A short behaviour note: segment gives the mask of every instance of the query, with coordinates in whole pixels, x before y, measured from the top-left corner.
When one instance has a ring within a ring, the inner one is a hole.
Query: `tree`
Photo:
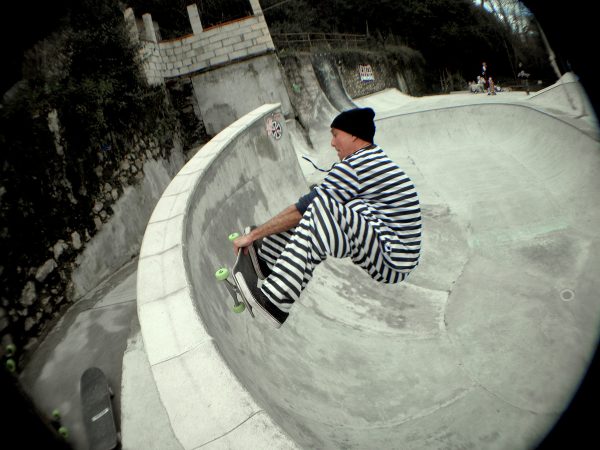
[[[0,143],[3,159],[0,174],[0,296],[7,301],[9,314],[18,331],[24,330],[25,314],[21,300],[24,285],[34,283],[35,269],[48,260],[48,251],[61,239],[68,239],[71,232],[77,230],[81,236],[92,236],[96,230],[93,207],[98,199],[108,202],[101,188],[107,180],[119,187],[111,178],[125,153],[132,153],[128,145],[133,132],[143,136],[155,136],[167,127],[174,127],[169,106],[161,89],[148,87],[136,62],[137,50],[128,39],[121,9],[117,0],[74,0],[59,28],[26,54],[22,80],[15,85],[0,107]],[[68,266],[62,266],[42,281],[40,295],[64,298]],[[33,304],[27,299],[25,307],[35,308],[33,315],[43,325],[41,318],[53,313],[40,304]],[[106,218],[111,214],[110,204],[103,207]],[[76,254],[63,255],[62,264]],[[30,334],[37,331],[33,328],[25,328]]]

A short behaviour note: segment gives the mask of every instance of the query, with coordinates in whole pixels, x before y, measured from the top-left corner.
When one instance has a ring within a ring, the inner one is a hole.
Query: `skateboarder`
[[[315,267],[329,256],[340,258],[348,257],[378,282],[393,283],[402,282],[418,264],[421,244],[421,220],[419,200],[412,181],[373,141],[375,131],[374,112],[371,108],[357,108],[340,113],[331,123],[332,145],[337,152],[340,162],[336,163],[322,183],[264,224],[252,228],[244,235],[233,241],[235,253],[243,248],[257,258],[265,279],[259,289],[253,279],[247,287],[252,294],[251,303],[278,328],[287,319],[293,304],[311,279]]]

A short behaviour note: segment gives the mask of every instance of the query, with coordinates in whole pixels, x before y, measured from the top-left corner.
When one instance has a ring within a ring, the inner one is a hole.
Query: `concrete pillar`
[[[250,0],[250,4],[252,8],[253,14],[255,16],[262,16],[263,14],[262,8],[260,5],[259,0]]]
[[[202,33],[203,29],[200,18],[197,6],[195,3],[187,6],[187,10],[190,22],[194,35],[198,35]]]
[[[139,42],[139,30],[138,32],[135,16],[132,8],[127,8],[124,12],[124,17],[126,25],[127,30],[131,41],[135,43]]]
[[[142,16],[144,24],[144,28],[145,32],[144,35],[147,40],[157,43],[156,33],[155,32],[152,19],[151,14],[147,13]]]

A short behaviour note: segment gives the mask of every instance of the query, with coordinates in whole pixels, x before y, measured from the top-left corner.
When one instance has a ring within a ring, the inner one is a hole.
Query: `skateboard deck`
[[[119,438],[115,422],[111,398],[112,392],[105,375],[98,367],[87,368],[80,380],[82,412],[89,448],[93,450],[107,450],[116,448],[119,444]]]
[[[250,303],[245,297],[239,285],[238,278],[242,274],[248,283],[256,282],[258,278],[249,254],[244,254],[243,249],[239,249],[234,265],[230,270],[225,267],[220,268],[215,275],[218,281],[224,284],[234,301],[233,311],[237,313],[241,313],[246,309],[253,318],[255,317]],[[232,241],[239,237],[239,233],[234,233],[229,236],[229,240]]]

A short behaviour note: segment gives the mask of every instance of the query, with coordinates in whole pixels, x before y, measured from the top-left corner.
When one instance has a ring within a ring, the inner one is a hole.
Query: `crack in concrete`
[[[259,410],[254,412],[248,417],[237,425],[231,429],[216,437],[196,447],[194,447],[194,450],[199,449],[208,445],[232,433],[250,420],[257,415],[266,412],[263,410]]]

